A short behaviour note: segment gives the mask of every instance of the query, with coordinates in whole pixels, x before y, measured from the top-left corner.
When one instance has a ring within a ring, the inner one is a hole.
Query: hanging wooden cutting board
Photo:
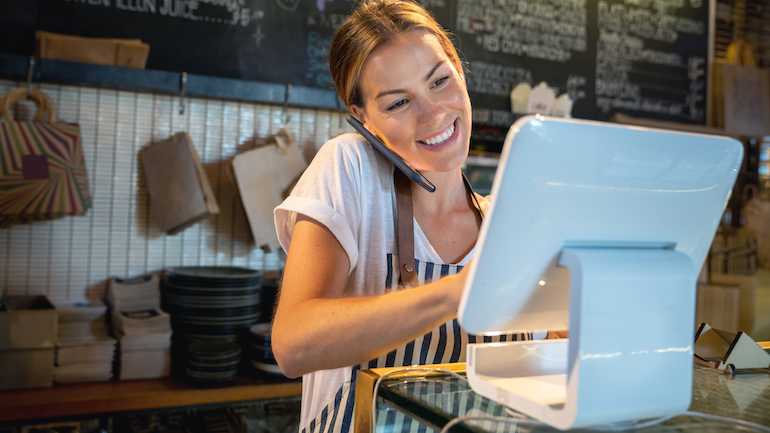
[[[256,245],[270,251],[280,248],[274,224],[273,211],[284,199],[286,193],[307,166],[301,150],[293,140],[279,134],[276,138],[279,144],[288,143],[282,148],[277,145],[270,145],[245,152],[236,156],[233,160],[233,170],[243,205]]]

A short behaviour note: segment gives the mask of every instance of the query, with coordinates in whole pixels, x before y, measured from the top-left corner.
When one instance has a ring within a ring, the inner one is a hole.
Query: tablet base
[[[570,318],[569,339],[502,343],[469,344],[467,357],[468,379],[475,392],[561,430],[577,427],[657,417],[686,411],[691,399],[693,357],[693,334],[696,288],[696,271],[688,255],[671,249],[601,248],[565,248],[558,263],[570,270]]]

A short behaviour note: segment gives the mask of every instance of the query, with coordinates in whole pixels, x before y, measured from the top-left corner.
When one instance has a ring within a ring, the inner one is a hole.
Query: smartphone
[[[358,132],[376,149],[414,182],[429,192],[435,192],[436,188],[428,179],[412,168],[400,157],[383,143],[369,131],[353,116],[347,116],[347,122]]]

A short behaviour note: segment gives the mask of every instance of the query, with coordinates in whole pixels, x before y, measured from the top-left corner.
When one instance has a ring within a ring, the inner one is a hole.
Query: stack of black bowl
[[[197,266],[195,267],[176,267],[167,271],[162,288],[162,308],[171,315],[171,323],[173,331],[173,364],[175,372],[179,372],[186,365],[188,347],[192,343],[199,341],[215,341],[238,342],[248,335],[249,328],[261,319],[261,294],[262,272],[255,270],[233,267]]]
[[[260,323],[250,327],[250,347],[249,347],[252,366],[259,371],[276,375],[283,375],[274,357],[271,344],[271,335],[272,325],[269,323]]]
[[[198,386],[217,386],[229,384],[235,379],[240,364],[242,348],[235,343],[222,341],[200,341],[189,345],[188,361],[185,376],[188,383]]]

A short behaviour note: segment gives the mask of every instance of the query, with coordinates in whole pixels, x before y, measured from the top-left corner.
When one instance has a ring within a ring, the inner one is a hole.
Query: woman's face
[[[416,169],[425,171],[444,172],[458,169],[468,155],[471,124],[471,106],[462,72],[458,70],[435,36],[426,31],[413,30],[399,36],[391,42],[376,49],[365,62],[360,79],[363,107],[351,106],[353,112],[370,131],[381,138],[383,142]]]

